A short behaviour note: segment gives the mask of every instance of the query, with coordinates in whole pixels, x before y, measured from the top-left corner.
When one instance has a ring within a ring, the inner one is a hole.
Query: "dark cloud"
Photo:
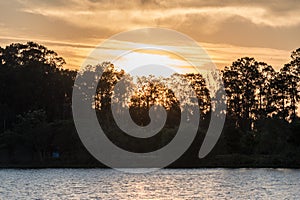
[[[232,16],[226,19],[219,20],[222,16],[217,15],[213,18],[200,14],[187,14],[183,16],[172,17],[157,19],[156,22],[158,26],[168,26],[171,28],[175,29],[193,37],[195,40],[205,42],[231,44],[240,46],[259,47],[265,47],[279,49],[292,50],[300,46],[300,26],[281,27],[267,26],[263,24],[255,24],[248,19],[240,16]]]

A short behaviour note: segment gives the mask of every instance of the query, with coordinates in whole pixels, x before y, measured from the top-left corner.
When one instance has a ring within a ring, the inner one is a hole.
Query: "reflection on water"
[[[214,199],[218,198],[235,199],[255,199],[259,198],[270,199],[299,199],[300,177],[300,170],[280,169],[166,169],[151,173],[145,174],[127,174],[109,169],[42,169],[38,170],[34,169],[26,170],[2,169],[0,172],[0,199],[186,199],[197,198]]]

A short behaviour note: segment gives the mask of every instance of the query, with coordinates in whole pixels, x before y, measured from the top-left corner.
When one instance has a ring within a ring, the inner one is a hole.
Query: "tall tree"
[[[16,43],[0,49],[0,78],[1,94],[0,104],[6,105],[15,115],[25,113],[31,110],[36,110],[41,109],[45,110],[48,120],[60,119],[61,118],[70,117],[71,95],[72,87],[76,73],[72,71],[61,69],[65,63],[64,59],[55,52],[43,46],[33,42],[29,42],[25,44]]]
[[[296,117],[297,105],[300,99],[300,48],[292,52],[291,57],[291,61],[287,64],[285,64],[283,68],[280,71],[280,72],[279,76],[282,81],[281,86],[284,100],[282,100],[282,108],[281,108],[284,113],[287,115],[283,117],[289,117],[289,120],[294,120]]]
[[[245,57],[233,62],[231,66],[226,66],[223,72],[224,86],[228,96],[228,104],[227,106],[229,115],[232,115],[237,121],[237,126],[240,126],[242,128],[250,129],[251,121],[253,118],[253,111],[255,107],[257,99],[255,97],[255,93],[259,76],[258,64],[254,58]]]

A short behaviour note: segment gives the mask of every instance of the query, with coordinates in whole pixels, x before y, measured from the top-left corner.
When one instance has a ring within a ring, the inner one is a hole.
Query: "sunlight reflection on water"
[[[268,199],[299,199],[300,177],[300,170],[280,169],[164,169],[152,173],[142,174],[128,174],[109,169],[29,169],[27,170],[3,169],[0,172],[0,199],[188,199],[197,198],[214,199],[218,198],[235,199],[255,199],[259,198]]]

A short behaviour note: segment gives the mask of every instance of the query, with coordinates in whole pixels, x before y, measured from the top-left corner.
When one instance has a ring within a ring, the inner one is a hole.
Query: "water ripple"
[[[164,169],[156,172],[145,174],[127,174],[108,169],[30,169],[26,170],[14,169],[2,169],[0,172],[0,199],[200,199],[289,199],[299,199],[300,177],[300,170],[280,169],[175,169]]]

